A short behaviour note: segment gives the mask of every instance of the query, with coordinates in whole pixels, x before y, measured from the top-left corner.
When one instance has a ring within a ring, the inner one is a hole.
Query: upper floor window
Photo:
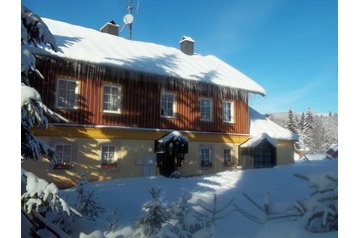
[[[71,145],[59,144],[55,145],[56,160],[55,169],[67,169],[71,168],[72,158],[72,152]]]
[[[223,101],[223,121],[226,122],[233,123],[234,121],[234,102],[232,101]]]
[[[200,120],[205,121],[211,121],[213,120],[212,111],[212,99],[206,98],[201,98],[200,101]]]
[[[105,112],[109,112],[120,113],[121,97],[121,87],[118,85],[104,85],[103,92],[103,111]]]
[[[56,102],[56,106],[57,108],[68,109],[76,109],[77,105],[78,86],[78,82],[74,80],[69,80],[61,78],[60,77],[57,81]]]
[[[204,167],[212,167],[212,151],[211,147],[207,146],[202,146],[200,149],[200,154],[201,166]]]
[[[101,151],[101,162],[102,168],[111,168],[116,166],[117,160],[115,157],[115,146],[111,145],[103,145]]]
[[[175,115],[175,94],[166,92],[162,92],[161,97],[161,112],[160,112],[162,117],[174,117]]]

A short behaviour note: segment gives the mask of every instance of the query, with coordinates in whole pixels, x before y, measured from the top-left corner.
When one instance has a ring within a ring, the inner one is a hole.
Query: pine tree
[[[294,114],[291,108],[289,108],[288,113],[288,118],[287,125],[286,125],[288,130],[289,130],[293,133],[298,134],[298,131],[296,121],[294,115]],[[299,151],[300,149],[300,144],[297,140],[294,144],[294,149],[295,151]]]
[[[313,144],[314,136],[314,129],[313,125],[314,121],[312,112],[310,108],[309,107],[305,114],[305,119],[303,127],[302,139],[305,151],[312,151],[314,146]]]
[[[172,230],[174,234],[175,234],[180,238],[189,238],[193,237],[193,235],[206,226],[205,222],[200,219],[199,218],[195,211],[193,207],[193,204],[189,203],[189,199],[192,197],[190,195],[181,198],[173,204],[172,204],[171,208],[173,212],[173,218],[176,222]]]
[[[55,159],[55,154],[53,150],[43,143],[31,133],[30,129],[34,127],[42,127],[47,128],[48,121],[47,117],[54,119],[56,121],[67,121],[66,119],[50,110],[46,105],[42,103],[40,94],[30,85],[30,79],[37,80],[42,80],[43,76],[37,68],[36,70],[36,62],[35,58],[31,52],[31,49],[45,44],[50,45],[53,50],[57,51],[55,39],[41,18],[22,5],[21,14],[21,118],[21,156],[22,160],[32,159],[37,160],[44,156],[51,160]]]
[[[300,121],[299,126],[299,131],[301,131],[302,133],[304,126],[305,120],[305,116],[304,112],[302,112]]]
[[[30,159],[37,160],[42,157],[46,157],[53,161],[56,159],[55,152],[48,146],[42,142],[31,133],[31,128],[36,127],[42,127],[47,128],[48,121],[47,117],[54,119],[56,121],[67,121],[66,119],[50,110],[46,105],[42,103],[40,94],[30,85],[30,79],[37,80],[42,80],[43,76],[36,67],[36,61],[34,56],[30,51],[40,45],[50,45],[53,50],[57,50],[55,39],[41,18],[22,5],[21,10],[21,161]],[[68,215],[74,213],[80,216],[78,212],[67,204],[58,194],[58,190],[54,183],[49,183],[33,174],[22,169],[21,175],[22,177],[22,195],[21,199],[24,211],[29,213],[35,210],[42,213],[52,210],[58,212],[63,211]]]
[[[136,221],[135,226],[135,234],[134,232],[135,237],[149,237],[156,234],[161,230],[162,226],[170,221],[172,217],[172,213],[170,209],[166,204],[161,201],[161,188],[152,188],[149,192],[152,196],[152,200],[147,202],[143,205],[143,209],[146,213]]]
[[[287,129],[288,129],[292,132],[297,134],[297,127],[295,123],[294,116],[293,112],[291,108],[289,108],[288,112],[288,116]]]

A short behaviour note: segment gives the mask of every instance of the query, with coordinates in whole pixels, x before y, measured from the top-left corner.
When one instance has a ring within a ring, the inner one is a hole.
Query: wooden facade
[[[224,88],[211,84],[131,71],[109,66],[99,65],[85,62],[70,60],[54,57],[37,56],[36,66],[44,76],[45,80],[34,80],[30,83],[41,93],[43,102],[55,111],[58,112],[74,124],[132,127],[143,128],[151,128],[226,133],[249,134],[248,96],[246,92],[241,92],[236,89]],[[55,108],[56,86],[57,77],[62,77],[79,81],[78,109],[61,110]],[[112,84],[120,84],[122,93],[122,106],[120,114],[106,113],[102,110],[103,98],[102,91],[105,83]],[[176,116],[172,118],[164,118],[160,116],[160,99],[162,90],[175,93],[176,103]],[[202,96],[212,98],[213,106],[213,122],[200,121],[199,100]],[[235,104],[234,115],[235,121],[231,123],[223,122],[222,114],[222,106],[223,100],[232,100]]]

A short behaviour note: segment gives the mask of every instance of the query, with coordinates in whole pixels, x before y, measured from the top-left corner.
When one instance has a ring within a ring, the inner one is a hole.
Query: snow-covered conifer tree
[[[172,230],[174,234],[175,234],[180,238],[190,238],[194,236],[199,230],[203,229],[206,225],[205,221],[199,219],[198,215],[193,208],[193,204],[190,203],[189,200],[192,197],[190,196],[185,196],[179,199],[174,203],[172,204],[173,218],[176,222]]]
[[[34,127],[47,127],[48,120],[47,116],[57,121],[67,121],[66,119],[50,110],[46,105],[42,103],[40,94],[30,85],[30,79],[39,80],[43,79],[42,74],[36,69],[35,58],[31,51],[31,49],[40,45],[46,44],[50,45],[53,50],[57,50],[55,39],[41,18],[22,5],[21,12],[21,160],[26,160],[28,159],[37,160],[44,156],[51,160],[55,160],[55,154],[53,150],[43,143],[31,133],[30,129]],[[81,215],[68,205],[62,198],[57,195],[58,190],[54,183],[48,183],[29,172],[22,170],[22,190],[22,198],[23,210],[29,213],[35,209],[37,212],[46,212],[51,208],[57,212],[65,211],[67,216],[73,212],[78,215]]]
[[[302,135],[302,139],[305,151],[311,151],[313,148],[314,132],[314,128],[313,126],[314,120],[312,112],[310,108],[309,107],[305,114],[305,119],[303,127]]]
[[[287,129],[296,134],[298,134],[298,131],[296,122],[293,111],[291,108],[289,108],[288,113]],[[300,144],[298,141],[294,143],[294,149],[295,151],[299,151],[300,149]]]
[[[153,236],[159,232],[164,224],[168,223],[172,219],[172,214],[171,210],[168,205],[161,201],[161,188],[151,188],[149,192],[152,196],[152,200],[147,202],[143,205],[143,209],[145,214],[136,221],[135,225],[135,229],[134,236],[137,237],[149,237]]]
[[[31,52],[31,48],[46,44],[50,45],[53,50],[57,51],[55,39],[41,18],[22,5],[21,14],[21,118],[21,152],[22,160],[31,159],[36,160],[42,157],[46,157],[51,160],[55,158],[55,154],[53,150],[43,143],[37,138],[33,136],[30,130],[33,127],[47,127],[48,120],[47,116],[57,121],[66,121],[66,119],[50,110],[46,105],[42,103],[40,94],[30,85],[30,79],[39,80],[43,79],[42,75],[36,67],[36,62],[35,58]]]
[[[299,124],[299,129],[298,127],[299,131],[301,131],[302,133],[304,126],[305,120],[305,116],[304,112],[302,112]]]

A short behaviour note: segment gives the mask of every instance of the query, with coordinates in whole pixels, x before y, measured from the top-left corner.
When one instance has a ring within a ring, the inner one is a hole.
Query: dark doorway
[[[261,141],[257,141],[257,143],[250,143],[250,140],[239,147],[240,161],[240,165],[244,168],[267,168],[276,166],[277,162],[276,156],[277,152],[276,148],[273,144],[269,142],[267,138],[263,138]]]
[[[176,131],[174,131],[162,137],[155,141],[155,151],[157,155],[157,165],[159,168],[160,175],[168,177],[175,171],[177,171],[178,167],[181,167],[181,164],[184,159],[185,154],[188,153],[188,139],[180,133]]]

